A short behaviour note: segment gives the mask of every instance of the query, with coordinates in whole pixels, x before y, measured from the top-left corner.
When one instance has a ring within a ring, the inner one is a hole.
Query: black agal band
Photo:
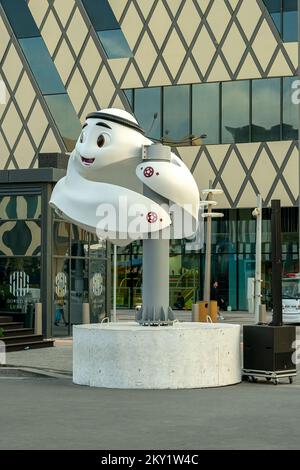
[[[145,131],[137,124],[122,117],[109,114],[100,112],[94,112],[87,115],[86,119],[102,119],[108,121],[117,123],[133,129],[145,135]]]

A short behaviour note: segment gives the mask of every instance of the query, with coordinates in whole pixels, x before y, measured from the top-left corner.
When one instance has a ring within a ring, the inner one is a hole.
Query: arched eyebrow
[[[104,127],[109,129],[113,129],[107,124],[102,122],[100,122],[96,123],[97,126]]]
[[[100,127],[104,127],[109,129],[113,129],[107,124],[102,122],[99,122],[95,124]],[[83,129],[88,126],[88,123],[85,123],[82,128]]]

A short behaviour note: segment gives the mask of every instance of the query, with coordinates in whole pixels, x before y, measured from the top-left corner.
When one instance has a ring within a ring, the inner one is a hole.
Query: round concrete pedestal
[[[240,347],[240,326],[227,324],[193,323],[176,323],[172,326],[151,327],[141,326],[134,322],[123,323],[98,324],[74,326],[73,333],[73,383],[97,387],[131,389],[182,389],[224,386],[241,382]]]

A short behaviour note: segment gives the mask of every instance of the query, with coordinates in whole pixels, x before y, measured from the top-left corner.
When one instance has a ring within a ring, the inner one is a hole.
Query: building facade
[[[212,256],[213,276],[219,280],[227,305],[234,309],[247,309],[247,281],[254,274],[255,222],[251,214],[258,193],[262,194],[264,206],[263,241],[263,289],[265,302],[270,302],[270,200],[279,197],[282,205],[284,272],[298,271],[298,199],[299,195],[298,112],[292,98],[298,65],[297,0],[0,0],[0,79],[5,88],[5,96],[0,97],[0,168],[4,170],[35,169],[38,165],[38,155],[42,153],[66,153],[71,151],[87,114],[97,109],[117,107],[133,112],[150,137],[168,142],[190,168],[201,190],[210,185],[223,189],[223,195],[217,198],[225,219],[213,223],[213,249]],[[191,252],[189,243],[170,243],[170,273],[171,305],[183,294],[186,308],[201,294],[204,253]],[[118,252],[118,306],[129,308],[141,302],[142,245],[135,243]],[[0,244],[10,230],[2,226]],[[1,263],[5,263],[8,254],[0,248]],[[57,273],[63,273],[62,265],[56,266]],[[68,247],[72,238],[69,228]]]

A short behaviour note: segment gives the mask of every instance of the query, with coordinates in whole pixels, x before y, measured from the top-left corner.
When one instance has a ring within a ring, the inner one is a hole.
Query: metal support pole
[[[257,195],[257,204],[256,225],[256,260],[255,283],[255,295],[254,304],[255,324],[259,323],[260,319],[261,290],[261,252],[262,230],[262,199],[261,195]]]
[[[155,324],[167,324],[173,321],[175,317],[173,312],[169,305],[169,239],[162,238],[162,233],[159,233],[159,238],[151,238],[143,240],[143,270],[142,293],[142,306],[141,310],[137,312],[136,319],[139,323],[146,325]],[[149,164],[153,161],[161,160],[166,161],[171,161],[171,148],[160,144],[154,144],[145,149],[144,160]],[[170,202],[144,184],[143,187],[143,194],[159,204],[167,204]]]
[[[212,218],[208,216],[207,218],[206,237],[206,244],[205,267],[204,288],[204,292],[203,301],[210,302],[211,277],[211,244],[212,222]],[[208,192],[207,198],[208,202],[212,200],[213,194]],[[208,205],[207,212],[209,215],[212,211],[212,206]],[[211,188],[211,182],[210,180],[209,188]]]
[[[117,321],[116,306],[117,302],[116,297],[117,299],[117,245],[114,245],[114,251],[113,274],[113,316],[112,321],[115,322]]]
[[[143,300],[142,315],[141,319],[143,323],[154,323],[167,322],[170,320],[174,319],[173,314],[169,306],[169,240],[162,240],[148,239],[143,241],[143,290],[142,294]]]
[[[42,335],[43,333],[42,322],[43,324],[42,317],[42,303],[36,303],[35,306],[35,316],[34,329],[34,333],[37,335]]]
[[[272,242],[272,290],[273,308],[273,312],[272,325],[277,326],[282,326],[282,258],[281,235],[281,213],[280,200],[271,200],[272,216],[271,222]]]

